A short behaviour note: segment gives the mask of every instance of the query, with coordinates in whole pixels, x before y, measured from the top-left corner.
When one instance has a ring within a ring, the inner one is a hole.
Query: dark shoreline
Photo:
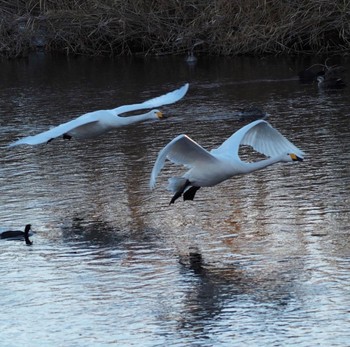
[[[350,51],[350,4],[335,0],[320,3],[319,0],[293,1],[264,1],[260,0],[218,1],[205,0],[180,2],[175,0],[141,1],[104,0],[74,1],[67,0],[51,1],[22,1],[14,5],[11,1],[2,1],[0,12],[0,56],[10,58],[24,57],[34,51],[57,52],[69,55],[104,56],[127,55],[166,55],[187,54],[193,51],[197,54],[229,56],[240,55],[250,55],[255,56],[284,54],[295,55],[319,54],[324,55],[335,54],[348,55]]]

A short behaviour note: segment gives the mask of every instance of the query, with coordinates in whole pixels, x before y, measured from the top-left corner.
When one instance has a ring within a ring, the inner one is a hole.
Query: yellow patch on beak
[[[163,118],[163,113],[159,111],[159,112],[156,113],[156,114],[159,119]]]
[[[295,161],[303,161],[303,158],[302,157],[298,157],[296,154],[292,153],[290,154],[289,154],[292,160]]]

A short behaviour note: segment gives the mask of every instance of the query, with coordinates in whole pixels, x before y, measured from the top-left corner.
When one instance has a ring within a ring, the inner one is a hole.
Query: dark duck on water
[[[11,240],[22,240],[24,239],[27,245],[32,245],[33,242],[29,240],[29,233],[31,229],[31,225],[29,224],[28,223],[25,227],[24,231],[17,230],[13,230],[5,231],[0,234],[0,238],[2,239]]]

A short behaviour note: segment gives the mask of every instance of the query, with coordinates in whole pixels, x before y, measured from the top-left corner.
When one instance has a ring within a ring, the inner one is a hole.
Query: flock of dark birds
[[[151,189],[155,188],[156,179],[165,163],[166,159],[178,165],[183,165],[188,169],[183,176],[169,178],[168,190],[175,193],[169,204],[173,204],[179,197],[183,196],[183,200],[193,200],[197,191],[202,187],[211,187],[236,175],[246,174],[261,169],[278,162],[303,161],[304,152],[295,146],[265,120],[269,115],[257,107],[249,107],[235,114],[241,120],[247,120],[251,122],[237,131],[217,148],[208,151],[185,134],[179,135],[169,142],[159,153],[151,173],[150,184]],[[163,118],[163,114],[158,109],[154,109],[144,114],[125,117],[120,115],[134,110],[152,108],[174,103],[183,98],[188,90],[190,84],[186,83],[183,87],[171,92],[138,104],[121,106],[117,108],[108,110],[99,110],[84,114],[77,118],[34,136],[28,136],[11,143],[9,147],[20,145],[35,145],[50,142],[58,137],[81,140],[101,135],[114,128],[148,120],[157,120]],[[345,70],[342,66],[330,66],[319,64],[315,64],[305,69],[298,74],[300,83],[318,83],[319,90],[341,89],[347,86],[342,76]],[[26,224],[24,231],[16,230],[11,230],[0,232],[0,239],[13,240],[24,240],[27,245],[33,245],[29,238],[32,234],[31,225]],[[248,145],[268,158],[257,162],[249,163],[240,159],[238,152],[240,145]]]

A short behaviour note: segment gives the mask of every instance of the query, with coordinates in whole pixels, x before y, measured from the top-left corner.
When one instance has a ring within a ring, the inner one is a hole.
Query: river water
[[[244,58],[201,58],[195,66],[186,65],[182,57],[99,59],[35,56],[22,60],[1,62],[0,97],[0,229],[22,229],[31,222],[34,233],[32,247],[22,242],[0,241],[0,346],[350,346],[350,169],[350,89],[327,93],[318,91],[316,84],[303,85],[295,78],[303,62],[277,58],[262,59]],[[276,165],[255,173],[226,181],[216,187],[199,189],[193,202],[179,200],[170,207],[171,194],[166,189],[167,177],[179,170],[168,164],[158,179],[156,189],[151,192],[148,187],[151,170],[159,150],[175,136],[185,132],[207,149],[215,147],[248,121],[234,115],[239,109],[253,105],[262,108],[270,114],[268,121],[306,153],[303,163]],[[38,133],[89,111],[143,101],[179,87],[186,82],[190,83],[188,94],[178,103],[160,108],[168,118],[158,122],[148,122],[114,130],[105,136],[84,142],[56,140],[46,145],[7,148],[9,143],[21,137]]]

